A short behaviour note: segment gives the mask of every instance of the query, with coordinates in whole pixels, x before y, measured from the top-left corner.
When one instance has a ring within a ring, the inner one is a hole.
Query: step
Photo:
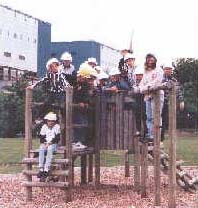
[[[72,151],[72,155],[77,156],[88,154],[93,154],[94,152],[94,148],[92,147],[88,147],[84,149],[74,150]],[[66,148],[67,147],[62,146],[60,147],[58,147],[58,149],[55,154],[64,154],[64,152]],[[32,155],[32,157],[40,155],[39,154],[39,149],[34,149],[36,150],[30,150],[30,152]]]
[[[29,164],[29,163],[33,164],[37,164],[39,162],[38,159],[39,158],[24,158],[22,161],[23,164]],[[68,164],[69,162],[69,160],[67,159],[55,159],[51,162],[54,164]]]
[[[69,176],[69,171],[67,170],[54,170],[50,172],[50,175],[53,176],[67,176],[65,177]],[[25,175],[32,176],[36,176],[38,174],[38,170],[23,170],[22,174],[23,173]]]
[[[67,182],[39,182],[35,181],[31,182],[27,181],[23,181],[22,184],[23,186],[28,187],[48,187],[61,188],[65,188],[69,187],[69,183]]]

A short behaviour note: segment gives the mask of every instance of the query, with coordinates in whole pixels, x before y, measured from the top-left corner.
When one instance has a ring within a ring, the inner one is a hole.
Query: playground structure
[[[23,173],[27,179],[23,183],[26,190],[26,200],[32,200],[32,187],[53,187],[60,188],[65,191],[65,197],[66,201],[72,201],[72,188],[74,185],[74,163],[77,157],[80,157],[81,165],[81,183],[93,182],[93,174],[95,171],[95,185],[100,186],[100,150],[125,150],[125,176],[130,177],[129,166],[129,154],[133,154],[135,159],[134,172],[134,184],[135,190],[139,192],[143,198],[147,196],[147,188],[148,160],[154,163],[155,199],[155,205],[160,206],[160,171],[162,170],[168,174],[169,178],[169,207],[176,207],[176,182],[183,188],[192,192],[198,190],[194,182],[196,181],[181,168],[181,162],[176,163],[176,103],[175,88],[174,83],[170,91],[169,120],[169,134],[170,138],[169,145],[169,155],[164,152],[160,147],[160,121],[159,98],[158,92],[161,87],[154,89],[155,108],[154,127],[155,131],[154,148],[151,148],[147,142],[143,143],[139,141],[139,136],[135,134],[136,130],[135,123],[134,108],[129,106],[134,102],[130,92],[123,92],[115,94],[102,94],[94,97],[93,101],[91,122],[87,125],[72,124],[72,109],[80,107],[76,104],[73,104],[73,88],[66,88],[65,101],[65,118],[60,118],[61,129],[65,131],[61,140],[61,145],[58,150],[55,158],[53,162],[54,168],[51,173],[51,176],[56,176],[58,180],[54,181],[40,182],[32,180],[32,176],[37,174],[38,170],[34,168],[33,164],[38,164],[38,150],[34,150],[32,146],[32,107],[40,104],[32,102],[32,90],[27,88],[26,93],[25,122],[25,157],[22,162],[27,165]],[[85,150],[74,151],[71,144],[73,128],[90,128],[93,140]]]

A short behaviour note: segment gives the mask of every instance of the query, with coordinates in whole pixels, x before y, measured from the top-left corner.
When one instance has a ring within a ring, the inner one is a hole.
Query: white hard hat
[[[114,75],[118,75],[121,74],[120,70],[117,68],[112,68],[109,73],[110,76]]]
[[[135,59],[135,55],[131,53],[127,53],[124,57],[124,61],[128,60],[129,59]]]
[[[144,74],[144,68],[142,67],[136,67],[134,73],[135,74]]]
[[[90,57],[89,59],[88,57],[88,61],[87,59],[88,63],[95,63],[97,66],[97,63],[96,58],[92,57]]]
[[[59,63],[58,59],[56,58],[52,58],[48,60],[46,64],[46,68],[48,69],[51,64],[54,63]]]
[[[57,119],[57,117],[55,113],[51,112],[49,112],[44,118],[44,119],[52,121],[56,121]]]
[[[172,64],[173,63],[166,63],[164,64],[163,65],[163,70],[165,68],[169,68],[173,69],[174,68]]]
[[[60,58],[62,61],[67,60],[72,62],[72,57],[70,53],[66,52],[64,52],[61,56],[61,58]]]
[[[104,72],[99,73],[97,77],[99,80],[104,79],[108,79],[109,77],[109,75],[103,71]]]

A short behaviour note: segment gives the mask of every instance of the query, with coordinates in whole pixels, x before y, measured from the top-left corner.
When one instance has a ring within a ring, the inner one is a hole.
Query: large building
[[[52,42],[51,47],[51,56],[53,57],[60,58],[61,54],[66,51],[70,52],[72,54],[74,66],[78,69],[81,63],[85,61],[90,57],[95,57],[97,61],[98,65],[99,65],[105,69],[103,70],[108,70],[111,68],[118,66],[118,64],[120,57],[120,52],[117,50],[103,44],[93,41],[74,41],[70,42]]]
[[[44,73],[45,69],[45,62],[49,59],[50,55],[51,33],[51,24],[45,22],[16,10],[14,10],[6,6],[0,5],[0,87],[6,83],[8,84],[10,81],[15,80],[18,76],[26,71],[31,71],[40,76]]]

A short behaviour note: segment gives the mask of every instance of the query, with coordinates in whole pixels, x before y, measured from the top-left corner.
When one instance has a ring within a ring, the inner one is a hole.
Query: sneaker
[[[88,147],[84,145],[80,142],[76,142],[78,143],[72,144],[72,149],[75,150],[81,150],[86,148]]]
[[[43,177],[44,173],[44,171],[39,171],[37,175],[37,178],[39,178]]]

